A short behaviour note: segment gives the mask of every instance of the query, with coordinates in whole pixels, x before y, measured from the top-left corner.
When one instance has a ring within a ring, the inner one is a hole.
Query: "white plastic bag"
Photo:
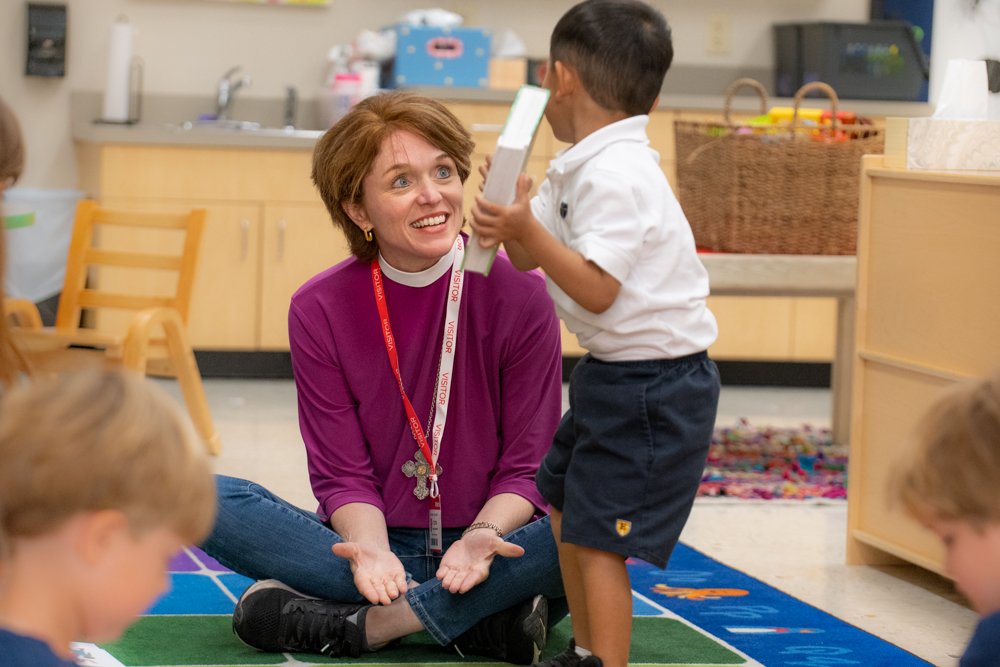
[[[4,210],[34,211],[34,225],[5,230],[7,255],[6,262],[5,289],[8,296],[28,299],[36,303],[56,295],[61,291],[65,275],[66,259],[72,232],[77,202],[84,197],[84,193],[73,190],[58,190],[15,188],[4,191]]]

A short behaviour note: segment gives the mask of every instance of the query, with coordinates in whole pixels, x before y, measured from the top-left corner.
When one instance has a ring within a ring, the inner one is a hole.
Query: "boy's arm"
[[[599,313],[609,309],[618,294],[621,284],[608,273],[576,251],[564,245],[544,228],[531,212],[528,195],[531,188],[531,179],[521,174],[518,180],[517,194],[511,206],[502,206],[477,197],[472,210],[472,225],[480,238],[494,242],[503,241],[513,264],[522,270],[539,267],[570,297],[588,311]]]
[[[504,242],[504,247],[509,258],[514,266],[521,271],[527,271],[539,268],[539,263],[516,241],[511,239]]]
[[[539,267],[538,263],[515,241],[509,240],[503,243],[508,256],[513,265],[520,271],[529,271]],[[492,156],[486,155],[484,164],[477,168],[482,179],[478,189],[481,194],[484,190],[485,182],[492,164]],[[489,247],[500,242],[491,238],[482,236],[479,225],[471,224],[483,246]],[[473,217],[475,220],[475,210],[472,210]],[[531,179],[529,179],[529,192]]]

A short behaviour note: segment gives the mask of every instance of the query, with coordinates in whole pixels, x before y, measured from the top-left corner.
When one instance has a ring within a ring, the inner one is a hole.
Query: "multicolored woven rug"
[[[630,665],[639,666],[705,667],[724,665],[783,667],[806,665],[863,665],[867,667],[925,667],[928,663],[891,644],[800,601],[680,543],[664,571],[641,561],[628,561],[633,591],[633,635]],[[126,667],[282,665],[375,664],[409,666],[424,665],[494,664],[441,649],[426,634],[407,638],[397,647],[357,658],[332,659],[314,655],[261,653],[242,644],[231,632],[231,617],[237,598],[251,581],[226,569],[198,549],[187,549],[171,562],[172,590],[126,631],[121,639],[102,648],[80,645],[81,663],[94,667]],[[553,628],[545,655],[562,652],[572,632],[568,618]]]
[[[699,497],[750,499],[824,500],[837,501],[846,499],[848,446],[833,444],[830,429],[805,426],[799,428],[755,427],[745,419],[733,426],[716,428],[710,448],[708,460],[699,490]]]

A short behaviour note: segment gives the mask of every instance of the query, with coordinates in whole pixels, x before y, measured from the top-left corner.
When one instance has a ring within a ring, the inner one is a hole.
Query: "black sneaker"
[[[461,654],[469,653],[517,664],[529,665],[537,661],[541,652],[545,645],[547,636],[547,600],[540,594],[524,602],[485,618],[454,640],[454,644]]]
[[[344,604],[316,599],[301,593],[276,580],[263,580],[255,583],[246,590],[237,603],[233,616],[233,631],[242,642],[259,650],[269,652],[310,652],[333,656],[360,656],[364,643],[364,611],[358,615],[357,622],[347,621],[349,617],[368,605],[360,603]]]
[[[578,667],[584,658],[575,652],[575,640],[571,638],[568,647],[564,652],[551,657],[547,660],[536,662],[534,667]]]

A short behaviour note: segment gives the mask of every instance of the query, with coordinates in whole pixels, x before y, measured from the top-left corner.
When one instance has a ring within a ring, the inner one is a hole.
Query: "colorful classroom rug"
[[[838,502],[846,499],[848,446],[832,443],[830,429],[805,426],[794,428],[751,425],[746,419],[730,427],[717,427],[714,432],[706,467],[699,490],[698,497],[765,500],[801,500],[817,502]]]
[[[712,666],[722,665],[757,666],[850,665],[908,667],[930,663],[681,544],[677,548],[666,571],[639,561],[628,562],[633,585],[634,613],[631,665]],[[331,659],[303,654],[263,654],[243,645],[231,632],[231,615],[237,598],[251,581],[226,569],[198,549],[189,549],[178,555],[171,564],[172,590],[160,600],[117,641],[100,649],[88,645],[80,647],[81,662],[89,665],[233,667],[247,665],[307,665],[330,664],[430,665],[490,664],[444,651],[424,635],[406,639],[399,647],[354,659]],[[571,633],[568,618],[554,628],[546,654],[562,652]]]

